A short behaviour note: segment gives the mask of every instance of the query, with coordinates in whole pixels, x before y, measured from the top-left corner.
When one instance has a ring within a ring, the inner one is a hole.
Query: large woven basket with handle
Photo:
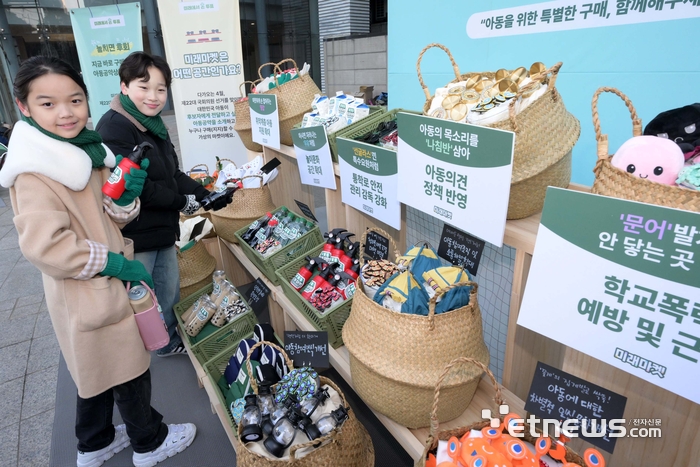
[[[472,281],[468,285],[472,286],[469,305],[445,313],[435,314],[436,299],[453,288],[463,286],[458,284],[442,289],[429,301],[429,316],[400,313],[377,304],[366,295],[363,284],[358,280],[350,315],[343,328],[342,337],[350,355],[350,367],[355,390],[369,406],[410,429],[428,426],[435,386],[445,365],[459,356],[470,356],[485,364],[489,364],[489,354],[483,339],[482,320],[477,295],[478,285]],[[442,396],[445,401],[438,414],[440,420],[446,421],[457,417],[467,408],[475,392],[481,373],[473,368],[464,368],[451,375],[444,385]],[[389,235],[379,229],[373,229],[388,238],[397,256],[396,245]],[[361,244],[366,242],[366,231],[362,237]]]
[[[212,281],[212,275],[216,267],[216,259],[210,254],[202,241],[198,241],[191,247],[183,252],[177,251],[178,266],[180,275],[180,297],[185,298],[202,288]]]
[[[568,187],[571,177],[571,150],[580,136],[580,122],[566,110],[563,100],[555,86],[562,63],[560,62],[534,77],[548,81],[548,89],[524,110],[516,114],[515,105],[523,93],[532,91],[531,87],[526,86],[518,91],[518,95],[509,103],[509,119],[499,122],[483,126],[516,132],[510,195],[507,218],[514,219],[527,217],[542,210],[547,186]],[[464,81],[477,74],[492,79],[496,76],[494,72],[462,73],[448,48],[441,44],[433,43],[425,47],[419,55],[416,67],[419,81],[426,97],[422,114],[427,115],[434,97],[423,80],[420,68],[420,63],[425,52],[431,48],[439,48],[448,54],[456,78],[449,83]]]
[[[239,188],[234,194],[232,202],[225,207],[217,211],[211,211],[211,220],[218,236],[230,242],[238,243],[235,232],[250,224],[255,220],[274,210],[275,208],[269,186],[262,184],[263,176],[255,175],[251,175],[242,178],[241,180],[248,178],[256,178],[260,180],[260,187],[256,188]]]
[[[286,62],[291,61],[296,69],[299,70],[295,61],[291,58],[287,58],[277,63],[268,63],[261,65],[258,71],[261,80],[263,78],[261,72],[263,67],[267,65],[274,65],[275,69],[273,73],[275,77],[276,87],[268,91],[263,92],[262,94],[276,94],[277,100],[280,128],[280,142],[284,145],[293,146],[291,131],[295,125],[301,122],[304,114],[312,111],[312,102],[316,94],[321,94],[320,90],[309,74],[299,75],[294,79],[279,85],[276,77],[278,70],[281,74],[281,65]]]
[[[349,418],[339,427],[319,439],[300,444],[294,445],[290,448],[289,459],[274,459],[263,456],[249,449],[246,444],[241,443],[237,452],[237,465],[241,467],[279,467],[290,465],[297,467],[319,467],[323,466],[342,467],[370,467],[374,465],[374,448],[370,437],[367,431],[357,419],[342,392],[330,379],[320,376],[321,383],[332,387],[340,396],[343,404],[348,410]],[[264,344],[271,346],[279,351],[285,358],[289,369],[293,369],[293,363],[283,349],[270,342],[262,341],[251,347],[246,362],[249,374],[254,374],[249,359],[252,352],[258,347]],[[309,448],[320,443],[323,444],[309,452],[303,457],[298,458],[296,454],[300,449]],[[257,395],[258,387],[255,378],[251,378],[249,383]],[[238,425],[239,440],[243,424]],[[296,436],[304,436],[299,432]]]
[[[465,434],[473,430],[479,430],[490,425],[490,420],[481,420],[465,426],[448,430],[439,430],[439,407],[442,397],[443,386],[450,373],[461,367],[466,365],[478,367],[480,371],[485,372],[490,379],[495,393],[494,397],[495,409],[490,412],[498,415],[500,406],[506,403],[502,396],[500,387],[494,375],[485,364],[472,358],[460,357],[452,361],[444,368],[434,389],[434,395],[430,417],[430,432],[423,455],[416,463],[416,467],[425,467],[427,457],[430,452],[434,454],[440,440],[447,441],[453,436],[459,439]],[[584,467],[584,459],[565,445],[566,452],[565,456],[566,460]],[[537,440],[531,435],[529,430],[524,430],[523,440],[533,444]],[[480,410],[487,407],[479,407]]]
[[[629,110],[632,121],[632,137],[642,136],[642,124],[630,99],[616,88],[602,87],[595,92],[592,102],[592,113],[597,142],[597,162],[594,168],[595,180],[590,192],[607,196],[696,212],[700,212],[700,190],[693,190],[682,187],[667,185],[646,180],[614,167],[611,162],[613,156],[608,154],[608,135],[601,132],[600,119],[598,109],[598,102],[600,95],[604,92],[609,92],[615,94],[621,98]]]
[[[252,138],[252,128],[250,116],[250,107],[247,99],[242,99],[246,97],[245,84],[248,83],[253,86],[259,82],[259,80],[254,81],[244,81],[239,87],[241,98],[235,101],[234,102],[234,107],[236,120],[235,122],[234,129],[238,134],[245,147],[249,150],[256,152],[262,152],[262,146],[258,143],[254,142]]]

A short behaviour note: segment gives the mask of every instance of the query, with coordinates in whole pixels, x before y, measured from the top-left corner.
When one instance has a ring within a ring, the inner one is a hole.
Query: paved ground
[[[0,467],[48,466],[55,407],[55,401],[59,356],[59,347],[52,327],[44,298],[41,276],[38,270],[23,257],[19,249],[17,233],[13,223],[13,213],[10,205],[9,190],[0,187],[0,198],[4,204],[0,209]],[[178,142],[174,115],[164,116],[177,150]],[[64,428],[74,430],[73,424]]]

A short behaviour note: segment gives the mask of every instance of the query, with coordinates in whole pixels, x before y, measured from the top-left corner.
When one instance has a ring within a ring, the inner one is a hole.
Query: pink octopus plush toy
[[[638,177],[659,183],[670,185],[675,185],[676,180],[685,162],[684,154],[678,145],[671,140],[654,136],[638,136],[627,140],[619,149],[612,159],[611,164],[615,167]]]

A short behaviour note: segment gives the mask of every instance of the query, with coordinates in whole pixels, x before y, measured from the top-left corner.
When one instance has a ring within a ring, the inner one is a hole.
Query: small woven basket
[[[441,400],[444,381],[454,369],[465,364],[476,365],[481,371],[486,373],[490,379],[495,392],[494,400],[496,405],[496,410],[491,413],[498,413],[498,406],[505,404],[500,387],[494,375],[485,364],[472,358],[464,357],[459,357],[450,362],[444,369],[434,389],[434,395],[432,407],[430,414],[430,432],[423,455],[416,463],[415,467],[425,467],[428,453],[435,453],[439,440],[448,441],[452,436],[459,438],[472,430],[479,430],[490,425],[490,420],[482,420],[463,427],[439,431],[439,404]],[[565,445],[567,462],[575,463],[581,466],[585,466],[584,459]],[[523,440],[533,444],[536,440],[527,429],[524,433]],[[446,403],[443,398],[442,403]]]
[[[250,224],[255,220],[274,210],[275,206],[272,200],[272,195],[269,186],[262,184],[263,176],[255,175],[250,175],[242,178],[241,180],[248,178],[259,178],[261,186],[258,188],[243,188],[236,190],[232,202],[220,210],[211,212],[211,220],[218,236],[230,242],[238,243],[235,233],[242,228]]]
[[[518,96],[510,101],[509,110],[509,118],[503,121],[483,126],[516,132],[511,183],[511,191],[507,219],[517,219],[527,217],[542,210],[547,186],[568,187],[571,176],[571,150],[580,136],[580,122],[566,110],[562,99],[555,86],[556,80],[562,63],[560,62],[535,77],[548,79],[548,88],[541,96],[516,115],[515,103],[523,92],[528,92],[533,89],[527,86],[518,91]],[[431,48],[435,47],[445,51],[451,62],[455,77],[449,84],[464,81],[473,76],[478,75],[494,79],[494,72],[469,73],[461,74],[458,66],[448,48],[441,44],[433,43],[425,47],[419,55],[416,67],[419,81],[426,97],[422,114],[427,115],[433,99],[421,73],[420,64],[424,53]],[[556,164],[565,158],[565,162]]]
[[[676,186],[667,185],[646,180],[614,167],[611,162],[613,156],[608,154],[608,134],[601,134],[600,120],[598,110],[598,100],[601,93],[610,92],[620,97],[629,109],[632,121],[632,137],[642,136],[642,124],[630,99],[616,88],[602,87],[595,92],[592,102],[592,113],[597,142],[597,162],[594,168],[595,179],[591,192],[597,194],[695,212],[700,212],[700,190],[694,190]]]
[[[296,69],[299,70],[295,60],[288,58],[276,63],[268,63],[261,65],[258,71],[260,79],[263,79],[261,72],[263,67],[270,65],[274,65],[273,75],[275,76],[276,87],[261,94],[273,94],[277,96],[277,101],[280,126],[280,141],[282,145],[293,146],[291,131],[297,123],[301,121],[305,113],[312,111],[311,105],[316,94],[321,94],[320,90],[309,74],[299,75],[294,79],[279,85],[276,76],[278,71],[282,72],[281,65],[286,62],[291,61]]]
[[[178,266],[180,277],[180,297],[187,297],[205,286],[212,281],[212,275],[216,267],[216,260],[207,250],[203,242],[198,241],[191,247],[183,252],[177,251]]]
[[[237,465],[241,467],[279,467],[292,464],[296,467],[318,467],[322,466],[345,467],[369,467],[374,465],[374,448],[370,437],[367,431],[357,419],[342,392],[330,379],[320,376],[321,383],[331,386],[339,395],[348,411],[348,419],[340,426],[321,438],[301,444],[293,445],[290,449],[289,459],[274,459],[262,456],[247,448],[246,443],[241,443],[237,452]],[[251,347],[246,362],[249,374],[253,374],[249,358],[254,349],[264,344],[271,346],[276,349],[284,356],[290,371],[293,367],[293,363],[282,348],[269,342],[261,341]],[[295,454],[299,449],[311,447],[320,443],[324,443],[303,457],[297,459]],[[256,395],[258,391],[256,379],[251,377],[250,383]],[[238,429],[239,439],[243,427],[239,425]]]
[[[254,142],[252,138],[252,128],[250,116],[250,107],[247,99],[243,100],[247,95],[245,91],[245,84],[248,83],[253,86],[257,84],[260,80],[254,81],[244,81],[239,87],[241,98],[235,101],[234,100],[235,120],[236,118],[234,129],[238,134],[242,142],[247,149],[251,151],[258,152],[262,152],[262,146],[258,143]]]
[[[469,304],[458,309],[435,315],[436,299],[447,291],[464,284],[456,284],[440,290],[429,302],[429,316],[424,316],[402,313],[387,309],[368,298],[360,281],[354,296],[351,313],[343,328],[343,340],[350,354],[350,367],[355,390],[370,407],[409,428],[427,427],[435,387],[443,367],[457,356],[471,356],[485,364],[489,363],[489,354],[483,339],[482,320],[477,296],[478,284],[471,282],[465,285],[472,285]],[[438,414],[440,420],[446,421],[457,417],[466,409],[475,393],[481,373],[471,367],[452,375],[442,392],[445,401]],[[373,229],[390,239],[392,246],[396,252],[396,244],[387,233],[377,229]],[[361,242],[365,243],[366,231]]]

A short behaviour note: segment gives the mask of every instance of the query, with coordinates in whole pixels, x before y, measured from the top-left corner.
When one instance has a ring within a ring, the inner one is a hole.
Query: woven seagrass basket
[[[293,445],[290,449],[289,459],[272,459],[253,452],[242,442],[237,451],[237,464],[241,467],[279,467],[289,465],[297,467],[318,467],[322,466],[345,467],[370,467],[374,465],[374,448],[370,437],[367,431],[357,419],[342,392],[330,379],[320,376],[321,383],[331,386],[339,395],[348,411],[349,418],[339,427],[319,439],[301,444]],[[251,347],[248,356],[258,347],[264,344],[274,347],[284,356],[290,371],[293,367],[293,363],[283,349],[269,342],[261,341]],[[300,449],[313,447],[319,443],[324,444],[314,449],[303,457],[297,458],[295,454]],[[259,392],[255,379],[251,378],[250,382],[254,392]],[[249,358],[246,361],[249,374],[253,374]],[[239,440],[243,424],[238,425]]]
[[[598,109],[598,101],[601,93],[610,92],[620,97],[629,109],[633,126],[632,137],[642,136],[642,124],[630,99],[616,88],[602,87],[595,92],[592,102],[592,113],[597,142],[597,154],[598,158],[594,169],[595,179],[591,192],[596,194],[696,212],[700,212],[700,190],[693,190],[681,187],[662,184],[640,178],[615,167],[611,164],[612,156],[608,154],[608,134],[601,134],[600,120]]]
[[[416,467],[425,467],[426,460],[429,452],[434,454],[440,440],[447,441],[453,436],[459,438],[472,430],[479,430],[490,425],[490,420],[482,420],[462,427],[439,431],[439,419],[438,415],[440,402],[445,403],[442,394],[444,381],[454,369],[467,364],[474,365],[487,374],[495,391],[494,399],[496,410],[491,413],[497,414],[499,406],[505,404],[500,388],[493,373],[489,370],[488,366],[472,358],[464,357],[459,357],[449,363],[444,369],[434,389],[434,395],[432,407],[430,414],[430,432],[423,455],[416,463]],[[582,466],[586,466],[582,457],[565,445],[566,452],[565,457],[567,461]],[[527,429],[524,433],[523,440],[533,444],[536,440]]]
[[[294,79],[280,85],[277,82],[277,71],[281,72],[281,64],[291,61],[296,69],[299,70],[295,60],[288,58],[276,63],[268,63],[261,65],[258,71],[261,81],[263,78],[261,72],[263,67],[267,65],[274,65],[275,69],[273,73],[275,77],[276,87],[261,94],[275,94],[277,99],[280,127],[280,141],[282,145],[293,146],[291,131],[295,125],[299,123],[302,119],[304,114],[312,110],[311,105],[316,94],[321,94],[320,90],[309,74],[299,75]]]
[[[272,200],[272,195],[268,185],[262,185],[263,176],[255,175],[251,175],[242,178],[241,180],[248,178],[259,178],[261,186],[258,188],[243,188],[236,190],[232,202],[220,210],[211,212],[211,220],[218,236],[230,242],[238,243],[235,232],[250,224],[255,220],[274,210],[275,206]]]
[[[461,284],[442,289],[429,301],[429,316],[401,313],[387,309],[367,297],[362,282],[358,281],[350,315],[343,328],[342,337],[350,355],[350,367],[355,390],[369,406],[410,429],[428,426],[435,385],[444,366],[458,356],[470,356],[485,364],[489,363],[489,354],[483,339],[482,320],[477,296],[478,284],[471,282],[467,284],[472,286],[469,305],[445,313],[435,314],[435,302],[439,296]],[[444,401],[438,414],[439,420],[446,421],[458,417],[470,404],[482,373],[473,368],[463,368],[451,374],[441,393]],[[389,239],[396,252],[396,245],[389,235],[378,229],[374,229]],[[364,233],[362,243],[367,239]]]
[[[254,81],[244,81],[239,87],[241,98],[235,101],[234,100],[235,120],[234,129],[238,134],[242,142],[247,149],[251,151],[258,152],[262,152],[262,146],[258,143],[254,142],[252,138],[252,128],[250,116],[250,108],[247,100],[242,100],[246,95],[244,86],[247,82],[253,85],[257,84],[260,80]]]
[[[580,136],[580,122],[566,110],[564,103],[555,86],[562,63],[560,62],[535,77],[548,80],[548,89],[524,110],[516,114],[515,105],[520,93],[533,91],[531,87],[526,86],[518,91],[518,97],[512,99],[509,108],[509,118],[503,121],[482,126],[516,132],[510,195],[507,219],[517,219],[527,217],[542,210],[547,186],[568,187],[571,177],[571,150]],[[416,67],[419,81],[426,97],[422,114],[427,115],[434,97],[424,82],[420,68],[420,63],[425,52],[431,48],[435,47],[445,51],[451,62],[455,77],[450,83],[457,83],[478,75],[493,79],[496,74],[492,72],[466,73],[462,74],[449,49],[441,44],[433,43],[425,47],[419,55]]]
[[[202,288],[212,281],[212,275],[216,267],[216,260],[207,250],[203,242],[198,241],[190,248],[183,252],[177,251],[178,266],[180,277],[180,297],[185,298]]]

